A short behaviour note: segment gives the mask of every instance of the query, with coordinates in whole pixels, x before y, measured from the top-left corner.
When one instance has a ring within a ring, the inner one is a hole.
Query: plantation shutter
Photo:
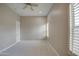
[[[71,10],[70,13],[70,49],[74,54],[79,55],[79,4],[77,3],[73,3],[75,4],[71,4],[70,9]]]

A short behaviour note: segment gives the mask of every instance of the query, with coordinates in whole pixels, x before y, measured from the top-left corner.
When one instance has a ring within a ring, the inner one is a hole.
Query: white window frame
[[[76,20],[75,17],[76,14],[73,14],[77,11],[74,11],[75,9],[74,10],[75,6],[73,6],[74,4],[75,3],[71,4],[70,5],[70,36],[69,40],[70,38],[69,44],[69,48],[71,52],[77,55],[79,55],[79,46],[77,46],[74,44],[75,36],[74,32],[75,34],[74,30],[77,29],[75,27],[75,23],[76,25],[75,20]],[[77,43],[78,45],[79,43],[79,42]],[[74,50],[77,49],[76,51]],[[74,47],[75,46],[77,47]]]

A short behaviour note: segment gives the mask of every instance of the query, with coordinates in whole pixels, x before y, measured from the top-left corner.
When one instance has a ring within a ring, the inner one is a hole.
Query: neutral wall
[[[24,16],[22,17],[21,18],[21,27],[20,25],[21,29],[21,40],[34,40],[45,39],[46,37],[46,25],[47,21],[46,17],[36,16],[37,17],[33,16],[35,17],[31,16]]]
[[[51,11],[48,16],[49,30],[49,39],[48,40],[52,46],[53,47],[55,48],[59,55],[67,55],[68,51],[68,46],[67,48],[68,44],[68,22],[69,18],[68,20],[69,14],[68,16],[69,12],[68,14],[68,8],[69,4],[53,4],[53,9],[52,7]]]
[[[14,44],[16,41],[16,20],[20,19],[19,18],[19,16],[9,8],[3,4],[0,4],[0,50],[4,49],[5,48],[6,48],[12,44]]]
[[[20,18],[19,16],[17,20],[16,18],[16,42],[19,42],[20,40]]]

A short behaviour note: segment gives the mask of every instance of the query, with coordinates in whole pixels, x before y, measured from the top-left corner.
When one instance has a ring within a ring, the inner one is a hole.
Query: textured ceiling
[[[27,4],[19,3],[7,3],[9,4],[5,4],[12,9],[14,11],[21,16],[47,16],[53,4],[51,3],[35,3],[39,6],[36,7],[33,7],[34,11],[33,9],[32,11],[30,7],[28,7],[24,9],[24,8],[26,5]]]

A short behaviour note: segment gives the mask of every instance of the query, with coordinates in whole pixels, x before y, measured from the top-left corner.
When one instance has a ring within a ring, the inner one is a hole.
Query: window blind
[[[74,54],[79,55],[79,3],[73,3],[75,4],[71,4],[70,9],[70,49]]]

